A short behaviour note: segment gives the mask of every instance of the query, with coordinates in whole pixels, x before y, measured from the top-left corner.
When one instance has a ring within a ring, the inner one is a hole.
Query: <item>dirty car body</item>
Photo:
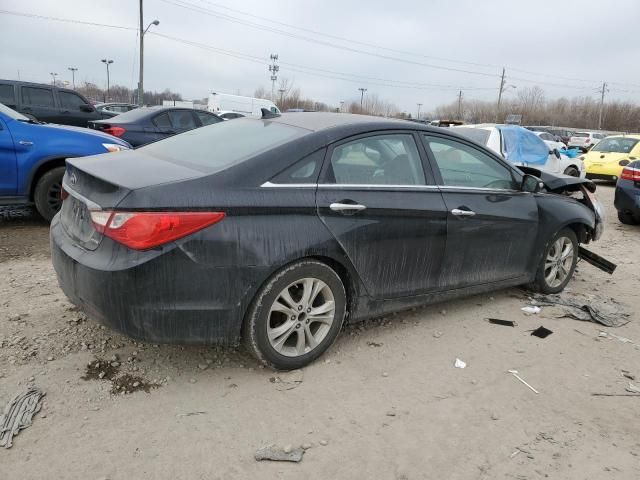
[[[243,118],[196,130],[106,159],[102,156],[69,160],[63,186],[69,195],[51,227],[52,258],[60,284],[67,296],[98,320],[132,337],[157,342],[236,344],[249,308],[263,285],[285,267],[304,258],[321,262],[336,272],[345,287],[349,322],[429,303],[531,282],[547,245],[554,233],[568,226],[583,244],[599,238],[600,222],[585,188],[596,189],[589,180],[539,173],[548,186],[535,193],[521,190],[524,173],[486,148],[451,132],[415,123],[348,114],[311,113],[303,115],[289,114],[263,120]],[[138,215],[178,216],[186,213],[210,215],[211,224],[184,236],[148,247],[142,230],[131,227],[131,238],[115,231]],[[119,224],[108,235],[100,232],[109,221]]]

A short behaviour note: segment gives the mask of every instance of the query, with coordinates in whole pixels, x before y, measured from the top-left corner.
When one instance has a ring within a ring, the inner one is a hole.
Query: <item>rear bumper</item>
[[[596,180],[614,181],[617,180],[618,176],[613,174],[594,173],[587,171],[586,176],[587,179]]]
[[[625,180],[619,181],[615,191],[614,205],[616,210],[630,213],[636,216],[640,216],[640,188],[636,188],[633,182]]]
[[[168,247],[164,252],[134,252],[104,239],[96,251],[89,252],[75,245],[62,228],[57,215],[51,223],[50,237],[52,260],[60,286],[70,301],[84,309],[95,320],[133,338],[156,343],[174,343],[231,345],[238,343],[244,313],[258,286],[268,274],[263,267],[215,267],[197,262],[177,246]]]

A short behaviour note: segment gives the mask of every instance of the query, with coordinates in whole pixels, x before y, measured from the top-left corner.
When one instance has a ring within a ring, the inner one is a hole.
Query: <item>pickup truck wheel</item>
[[[34,200],[37,211],[44,219],[50,222],[61,207],[62,203],[61,193],[62,189],[62,181],[65,171],[65,167],[56,167],[45,173],[37,182],[34,192]]]
[[[569,228],[564,228],[555,234],[547,245],[536,274],[535,281],[529,286],[532,290],[547,294],[555,294],[561,292],[572,278],[578,258],[578,242],[575,232]]]
[[[564,172],[564,174],[570,176],[575,177],[579,177],[580,175],[580,173],[577,168],[573,166],[569,166]]]

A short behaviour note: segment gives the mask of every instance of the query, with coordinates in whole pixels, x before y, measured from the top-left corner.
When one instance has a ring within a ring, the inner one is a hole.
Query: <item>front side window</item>
[[[49,89],[33,87],[22,87],[22,100],[23,104],[32,106],[49,107],[54,107],[53,92]]]
[[[511,171],[494,158],[468,145],[447,139],[425,136],[428,145],[432,153],[442,177],[444,186],[475,188],[516,189],[517,185],[513,178]]]
[[[389,134],[372,136],[358,139],[335,147],[332,153],[329,178],[329,183],[346,184],[385,185],[425,185],[425,177],[422,163],[413,136],[409,134]]]
[[[78,95],[74,93],[68,92],[64,92],[60,91],[59,94],[60,102],[62,107],[67,109],[74,110],[79,110],[80,107],[87,104],[83,98]]]

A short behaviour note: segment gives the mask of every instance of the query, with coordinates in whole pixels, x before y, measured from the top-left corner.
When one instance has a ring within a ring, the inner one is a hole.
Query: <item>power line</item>
[[[0,9],[0,14],[5,14],[24,17],[31,18],[46,20],[50,20],[68,23],[81,24],[85,25],[103,27],[120,29],[127,30],[135,30],[137,28],[118,25],[107,24],[85,21],[56,17],[39,15],[12,11]]]

